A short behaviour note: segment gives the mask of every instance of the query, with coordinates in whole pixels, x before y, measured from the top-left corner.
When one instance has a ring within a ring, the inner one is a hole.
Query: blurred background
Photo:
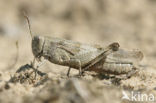
[[[105,46],[113,42],[120,42],[121,48],[132,49],[139,49],[144,53],[146,60],[148,60],[147,64],[153,64],[156,57],[156,51],[155,53],[156,45],[156,40],[155,36],[156,30],[156,0],[120,0],[116,1],[112,0],[30,0],[0,0],[0,66],[1,70],[5,70],[9,64],[13,62],[16,55],[17,50],[15,44],[17,40],[19,43],[19,59],[17,64],[18,66],[31,60],[32,60],[33,56],[31,52],[31,38],[29,34],[28,26],[26,20],[23,16],[23,11],[26,11],[29,17],[32,29],[34,35],[45,35],[47,36],[63,38],[90,44],[100,44]]]
[[[121,48],[128,49],[126,50],[138,49],[142,51],[144,55],[144,58],[139,69],[141,73],[129,79],[121,81],[117,88],[112,88],[111,79],[109,80],[104,79],[100,80],[90,75],[88,75],[78,80],[82,82],[82,85],[77,85],[86,87],[87,93],[91,93],[91,101],[95,103],[100,103],[99,101],[103,101],[106,103],[121,103],[122,92],[118,88],[126,88],[134,90],[147,90],[151,89],[156,94],[156,79],[156,62],[155,64],[156,56],[156,0],[0,0],[0,102],[7,103],[21,103],[22,100],[27,101],[24,103],[32,103],[32,101],[36,103],[41,103],[40,100],[45,99],[45,101],[53,99],[63,98],[62,101],[68,100],[70,96],[76,101],[80,97],[76,94],[74,99],[72,95],[74,92],[69,90],[69,88],[73,88],[73,83],[77,82],[72,81],[70,86],[69,78],[66,77],[67,69],[68,67],[59,66],[52,63],[46,62],[46,64],[39,68],[40,71],[48,74],[48,77],[53,80],[49,81],[37,87],[28,84],[12,83],[7,82],[19,67],[24,65],[28,63],[33,60],[33,55],[31,49],[31,36],[30,38],[27,22],[23,15],[23,11],[25,11],[29,17],[31,26],[32,27],[33,35],[40,35],[63,38],[89,44],[99,44],[105,46],[113,42],[119,42]],[[58,83],[62,83],[67,81],[67,85],[62,88],[62,84],[57,84]],[[71,75],[79,73],[77,71],[72,69]],[[19,47],[17,50],[16,46],[16,41],[18,41]],[[95,89],[94,93],[90,92],[90,88],[88,86],[92,87],[91,91]],[[82,81],[82,80],[92,80],[89,82]],[[98,102],[92,101],[93,100],[97,100]],[[52,83],[47,86],[49,82]],[[93,84],[89,84],[93,81]],[[28,79],[30,78],[28,75]],[[38,80],[39,82],[42,80]],[[104,87],[108,86],[108,88]],[[99,95],[97,96],[97,92]],[[55,84],[56,79],[56,85]]]

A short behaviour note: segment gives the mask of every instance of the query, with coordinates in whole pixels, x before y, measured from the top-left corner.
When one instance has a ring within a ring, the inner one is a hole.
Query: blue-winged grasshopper
[[[119,48],[119,44],[117,43],[116,42],[111,44],[106,47],[103,47],[99,45],[93,45],[85,44],[69,40],[65,40],[65,39],[51,37],[41,36],[33,36],[31,32],[31,29],[28,17],[26,16],[25,16],[27,19],[29,27],[29,29],[32,39],[32,51],[35,58],[35,59],[40,60],[41,57],[51,62],[59,65],[67,66],[69,67],[68,71],[67,76],[69,76],[70,70],[71,68],[78,69],[79,71],[79,75],[83,74],[81,73],[87,70],[90,71],[103,72],[107,72],[115,74],[127,74],[135,69],[134,64],[135,61],[140,61],[143,57],[143,53],[137,50],[135,51],[127,51],[120,49]]]

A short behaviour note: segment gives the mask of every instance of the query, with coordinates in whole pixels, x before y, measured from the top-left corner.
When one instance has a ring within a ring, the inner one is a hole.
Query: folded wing
[[[143,53],[141,51],[137,50],[132,50],[128,51],[128,50],[119,49],[119,50],[114,52],[107,56],[106,61],[104,62],[109,62],[124,63],[137,63],[143,59]]]

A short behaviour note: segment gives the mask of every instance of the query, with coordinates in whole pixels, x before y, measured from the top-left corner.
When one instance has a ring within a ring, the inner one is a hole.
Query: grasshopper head
[[[40,36],[34,36],[32,39],[32,51],[34,56],[39,59],[42,55],[43,51],[44,41],[44,37]]]

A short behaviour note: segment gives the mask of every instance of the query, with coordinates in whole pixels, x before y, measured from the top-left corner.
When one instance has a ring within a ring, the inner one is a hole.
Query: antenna
[[[29,29],[29,31],[31,38],[33,38],[32,31],[31,32],[31,27],[29,18],[26,13],[27,12],[23,12],[23,14],[27,21]]]
[[[33,37],[31,29],[30,21],[28,16],[26,12],[24,10],[23,14],[27,21],[29,29],[29,33],[32,39],[33,39]],[[35,63],[35,59],[36,61],[35,55],[34,58],[32,62],[31,63],[31,64],[34,69]],[[37,73],[35,69],[35,79],[36,77],[36,73]]]

